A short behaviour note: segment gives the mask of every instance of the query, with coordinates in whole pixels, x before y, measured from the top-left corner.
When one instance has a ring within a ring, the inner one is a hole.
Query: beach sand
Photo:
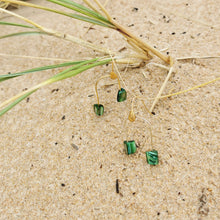
[[[93,113],[93,105],[97,102],[95,94],[95,83],[98,78],[111,72],[111,66],[104,65],[84,72],[76,76],[40,89],[0,118],[1,155],[0,160],[0,219],[185,219],[220,219],[220,167],[220,140],[220,82],[214,83],[178,96],[160,100],[154,109],[155,115],[150,116],[145,110],[140,100],[135,101],[134,110],[137,118],[135,122],[128,122],[127,118],[131,107],[132,93],[148,98],[145,102],[148,108],[153,103],[150,99],[156,96],[168,72],[155,66],[125,69],[124,65],[117,66],[128,90],[128,101],[117,103],[116,99],[118,87],[117,80],[104,79],[98,85],[100,101],[105,107],[105,114],[100,118]],[[121,0],[117,1],[109,1],[106,8],[114,18],[148,43],[176,58],[196,56],[220,56],[220,2],[211,0],[204,1],[158,0]],[[0,74],[12,73],[40,66],[61,63],[58,59],[71,60],[81,60],[101,55],[99,53],[53,37],[35,35],[2,39],[0,43]],[[101,46],[117,51],[125,47],[129,48],[119,33],[100,27],[94,26],[88,30],[91,25],[86,23],[36,9],[21,7],[13,11],[49,28],[83,38]],[[169,81],[163,94],[183,90],[219,77],[220,71],[219,59],[180,60],[175,66],[175,72]],[[60,69],[30,74],[0,83],[0,103],[59,72]],[[156,149],[159,155],[159,166],[150,166],[146,161],[145,151]],[[126,156],[123,144],[124,140],[135,140],[138,146],[136,154]],[[1,35],[14,32],[15,27],[0,26]],[[36,59],[9,56],[5,54],[51,58],[56,60]],[[10,16],[1,14],[3,21],[22,22]],[[51,3],[41,0],[31,2],[58,8]],[[153,136],[153,147],[150,143],[150,123]],[[116,190],[116,179],[118,183],[118,194]]]

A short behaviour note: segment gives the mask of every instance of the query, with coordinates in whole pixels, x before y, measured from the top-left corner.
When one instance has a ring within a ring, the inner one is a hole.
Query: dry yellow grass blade
[[[158,99],[162,99],[167,98],[173,96],[179,95],[185,93],[196,89],[199,88],[203,87],[207,85],[215,82],[220,80],[220,77],[219,77],[215,79],[201,84],[188,89],[184,90],[174,93],[158,97]]]
[[[7,3],[4,2],[0,3],[0,8],[7,9],[13,8],[17,8],[20,6],[18,4],[12,3]],[[22,0],[20,1],[24,1],[26,0]]]
[[[136,36],[128,30],[128,29],[121,25],[116,22],[110,15],[104,7],[99,1],[100,0],[94,0],[98,6],[99,6],[102,11],[106,16],[111,23],[114,24],[118,31],[122,34],[129,40],[133,39],[132,40],[133,42],[142,49],[150,52],[157,56],[164,61],[172,66],[173,65],[173,61],[172,57],[168,56],[165,55],[161,53],[161,52],[150,45],[142,40],[142,39]]]

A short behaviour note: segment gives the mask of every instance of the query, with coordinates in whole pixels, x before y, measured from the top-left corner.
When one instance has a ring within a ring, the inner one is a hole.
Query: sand
[[[100,102],[105,106],[105,114],[98,118],[93,111],[93,104],[97,103],[94,86],[97,79],[111,72],[111,66],[102,66],[82,73],[76,76],[41,89],[0,118],[1,155],[0,160],[0,219],[185,219],[220,219],[220,170],[219,166],[220,132],[220,86],[219,82],[184,94],[159,101],[154,110],[155,115],[149,117],[140,101],[135,102],[134,111],[138,119],[134,122],[125,122],[131,107],[131,92],[128,92],[128,100],[118,104],[116,100],[117,90],[117,81],[103,80],[99,83]],[[134,33],[160,50],[167,48],[166,52],[176,58],[190,56],[220,56],[220,0],[195,1],[121,0],[119,1],[109,1],[106,7],[113,17],[120,23],[126,26]],[[25,36],[3,39],[0,43],[0,54],[56,58],[70,60],[80,60],[100,54],[61,40],[46,36]],[[31,8],[22,7],[14,11],[44,26],[77,36],[111,49],[119,50],[127,45],[119,33],[95,26],[87,32],[89,24]],[[219,77],[220,71],[220,59],[209,59],[205,60],[185,60],[179,62],[163,94],[183,90]],[[119,66],[120,73],[128,89],[138,95],[150,98],[155,97],[166,76],[167,71],[153,66],[124,70],[124,66]],[[59,71],[54,70],[31,74],[0,83],[0,102],[48,78]],[[0,75],[45,65],[58,63],[62,61],[23,58],[0,55]],[[150,166],[146,161],[145,151],[153,149],[159,151],[159,166]],[[134,139],[138,145],[137,153],[129,156],[125,154],[123,144],[126,139]],[[14,27],[0,26],[1,35],[13,32]],[[153,134],[153,146],[150,145],[149,125],[145,120],[150,123]],[[32,2],[47,6],[52,4],[42,0]],[[16,21],[12,16],[5,16],[2,21]],[[119,193],[116,192],[116,179],[119,183]],[[149,108],[153,100],[146,100],[146,104]]]

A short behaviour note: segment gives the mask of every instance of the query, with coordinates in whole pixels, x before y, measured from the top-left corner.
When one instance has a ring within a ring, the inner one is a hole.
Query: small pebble
[[[65,114],[62,118],[62,120],[65,120]]]
[[[76,145],[72,143],[71,145],[74,149],[79,150],[79,147]]]
[[[132,10],[133,12],[137,12],[139,9],[136,7],[135,6]]]
[[[116,179],[116,193],[119,193],[119,181],[120,180]]]

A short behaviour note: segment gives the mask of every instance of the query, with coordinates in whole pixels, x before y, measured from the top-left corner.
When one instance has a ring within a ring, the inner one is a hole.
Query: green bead
[[[158,165],[159,161],[158,156],[158,151],[154,150],[150,151],[147,151],[146,154],[147,163],[151,165]]]
[[[136,151],[136,144],[134,140],[130,141],[124,141],[124,145],[126,154],[131,155],[129,154],[134,154]]]
[[[121,90],[119,90],[117,96],[117,100],[118,102],[122,102],[126,100],[127,98],[127,93],[125,89],[121,88]]]
[[[100,104],[94,104],[94,112],[97,114],[95,115],[102,116],[104,112],[104,106]]]

